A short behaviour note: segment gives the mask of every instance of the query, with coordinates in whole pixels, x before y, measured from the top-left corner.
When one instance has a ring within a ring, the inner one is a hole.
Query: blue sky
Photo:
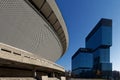
[[[112,46],[110,51],[110,55],[111,61],[113,64],[113,70],[118,70],[120,71],[120,38],[120,0],[56,0],[56,2],[63,16],[65,22],[67,26],[69,37],[69,45],[68,49],[63,57],[57,61],[58,64],[64,67],[65,67],[66,70],[71,70],[71,58],[74,53],[81,47],[84,47],[85,45],[85,38],[88,34],[95,26],[101,18],[105,18],[112,19],[113,21],[113,25]]]

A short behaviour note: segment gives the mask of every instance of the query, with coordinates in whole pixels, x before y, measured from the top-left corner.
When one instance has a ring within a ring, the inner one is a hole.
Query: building
[[[93,67],[90,67],[91,72],[95,75],[92,77],[96,77],[107,78],[111,76],[112,67],[112,63],[110,63],[110,48],[112,45],[112,20],[108,19],[101,19],[97,25],[95,27],[88,35],[86,38],[86,48],[84,49],[90,49],[90,51],[88,50],[86,50],[87,53],[91,53],[91,55],[93,55],[92,59],[91,57],[90,57],[86,59],[86,63],[87,65],[87,63],[91,65]],[[81,56],[79,56],[81,54],[81,50],[80,52],[74,54],[72,58],[72,62],[73,60],[72,65],[73,66],[72,69],[73,73],[75,69],[80,75],[81,71],[76,69],[80,68],[78,67],[80,66],[74,67],[76,60],[80,60],[82,62],[80,63],[78,62],[79,65],[82,66],[82,63],[85,63],[84,60],[85,59]],[[89,56],[90,54],[84,54],[85,57]],[[93,63],[89,61],[92,61],[93,59]],[[83,67],[86,67],[84,64]],[[81,57],[82,61],[80,59]],[[75,56],[76,54],[77,56]],[[84,70],[83,68],[82,70]],[[88,69],[87,71],[89,71]],[[90,62],[87,62],[88,61]],[[76,72],[75,73],[76,75]]]
[[[46,75],[48,75],[48,72],[50,77],[51,73],[56,73],[60,74],[65,72],[64,68],[54,63],[57,60],[64,55],[65,51],[67,50],[68,44],[68,34],[66,26],[62,16],[57,5],[56,4],[55,0],[1,0],[0,3],[0,44],[1,48],[0,55],[0,64],[1,68],[0,71],[0,75],[9,77],[12,76],[14,77],[16,75],[19,77],[26,76],[28,77],[30,76],[31,77],[32,72],[31,73],[30,75],[26,75],[25,75],[25,72],[27,73],[28,72],[23,70],[25,70],[28,70],[29,73],[30,70],[37,73],[39,73],[41,72]],[[14,73],[15,71],[11,69],[22,69],[24,73],[24,74],[23,76],[21,72],[22,71],[17,71],[18,73]],[[9,74],[10,71],[14,72],[11,74]],[[4,74],[3,73],[1,70],[4,70]],[[11,53],[12,54],[7,54],[7,53]],[[19,75],[19,72],[20,72],[21,75]],[[5,75],[6,74],[7,72],[7,75]]]
[[[87,74],[85,73],[90,73],[92,71],[93,65],[93,55],[91,54],[91,50],[86,48],[81,48],[75,53],[76,54],[72,56],[72,73],[77,74],[76,77],[87,77],[85,76],[90,77],[91,77],[91,74]]]

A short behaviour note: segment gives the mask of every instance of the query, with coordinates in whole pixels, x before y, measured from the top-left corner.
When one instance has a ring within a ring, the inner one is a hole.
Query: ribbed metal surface
[[[61,42],[63,47],[63,49],[62,56],[64,54],[67,49],[68,45],[68,35],[67,31],[66,26],[62,17],[61,13],[60,13],[58,8],[54,0],[24,0],[31,5],[32,5],[32,6],[34,9],[35,10],[44,17],[54,30]]]
[[[58,59],[61,55],[63,51],[62,52],[62,47],[60,42],[58,38],[54,32],[50,27],[43,19],[40,15],[39,15],[23,0],[0,0],[0,42],[16,47],[22,49],[36,54],[47,59],[54,61]]]

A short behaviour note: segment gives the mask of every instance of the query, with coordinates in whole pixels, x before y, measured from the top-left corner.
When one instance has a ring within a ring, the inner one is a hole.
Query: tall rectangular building
[[[97,48],[101,46],[102,47],[110,47],[112,44],[112,20],[108,19],[101,19],[99,22],[94,28],[88,35],[86,38],[86,48],[90,48],[95,50]]]
[[[93,72],[94,76],[95,77],[99,75],[101,78],[107,78],[111,76],[112,67],[112,63],[110,63],[110,48],[112,45],[112,20],[108,19],[101,19],[95,27],[88,35],[86,38],[86,49],[90,49],[91,50],[90,52],[93,57],[92,58],[93,63],[92,63],[89,65],[93,65],[91,69],[91,72]],[[74,58],[76,58],[80,60],[84,58],[79,57],[79,59],[77,56]],[[72,61],[72,65],[76,65],[74,63],[74,59],[72,59],[73,63]],[[82,61],[80,62],[78,63],[80,64],[84,62]],[[78,71],[80,75],[81,71],[81,70]],[[90,59],[86,57],[87,60],[91,60]],[[85,67],[87,66],[82,65]],[[76,55],[76,53],[74,54]],[[81,54],[80,52],[79,54]],[[72,69],[74,69],[73,67]],[[86,75],[85,77],[87,77]],[[98,73],[99,71],[99,74]]]

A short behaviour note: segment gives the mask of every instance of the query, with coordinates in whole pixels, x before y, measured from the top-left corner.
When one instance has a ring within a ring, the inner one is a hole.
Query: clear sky
[[[74,53],[81,47],[84,47],[85,45],[85,38],[88,34],[95,26],[101,18],[105,18],[112,19],[113,21],[113,33],[112,37],[113,42],[110,52],[110,57],[111,61],[113,64],[113,70],[119,70],[120,72],[120,0],[56,0],[57,3],[60,10],[62,14],[64,19],[67,26],[69,37],[69,45],[68,49],[63,57],[57,61],[58,64],[64,67],[65,67],[66,70],[71,70],[71,58]]]

